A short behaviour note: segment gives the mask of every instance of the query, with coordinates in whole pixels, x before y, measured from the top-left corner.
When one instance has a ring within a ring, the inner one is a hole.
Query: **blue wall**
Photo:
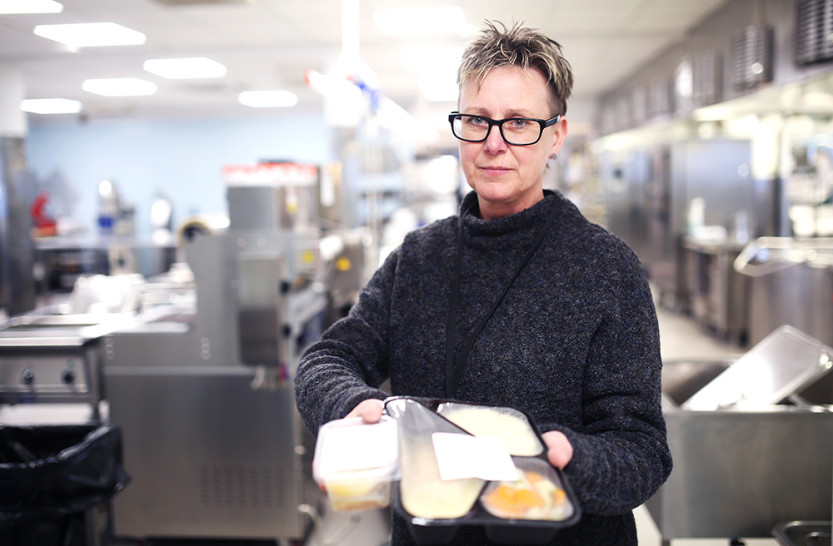
[[[155,198],[162,193],[174,203],[174,227],[190,214],[227,211],[225,188],[221,173],[222,165],[252,163],[265,159],[284,159],[299,162],[319,164],[332,160],[332,133],[321,116],[297,114],[272,117],[203,120],[93,120],[85,123],[73,122],[30,123],[26,142],[26,158],[29,171],[48,189],[57,178],[69,188],[68,192],[56,191],[53,209],[70,211],[72,219],[86,227],[86,235],[95,235],[97,212],[97,186],[102,179],[109,179],[116,183],[122,199],[135,204],[136,236],[147,236],[150,232],[150,208]]]

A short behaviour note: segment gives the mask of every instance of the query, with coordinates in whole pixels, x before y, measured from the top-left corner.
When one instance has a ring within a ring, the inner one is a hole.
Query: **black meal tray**
[[[483,526],[488,539],[493,542],[507,544],[544,544],[551,541],[560,530],[574,525],[581,519],[581,511],[577,498],[563,472],[549,464],[546,455],[546,445],[536,424],[525,412],[510,408],[523,414],[544,448],[540,455],[528,457],[512,455],[513,461],[520,467],[532,460],[543,461],[560,482],[573,509],[572,515],[564,520],[506,519],[491,514],[482,504],[480,497],[491,482],[486,482],[471,510],[461,518],[435,519],[414,516],[407,512],[402,504],[398,480],[392,485],[392,506],[397,513],[405,519],[412,537],[420,545],[449,543],[453,540],[459,528],[469,526]],[[489,405],[449,399],[442,399],[398,396],[389,398],[384,402],[403,399],[415,401],[426,407],[463,434],[469,433],[436,412],[441,404],[450,402],[476,406],[490,407]]]

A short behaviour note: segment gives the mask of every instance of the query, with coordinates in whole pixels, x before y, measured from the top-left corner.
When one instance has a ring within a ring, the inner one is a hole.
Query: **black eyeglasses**
[[[496,120],[477,115],[462,114],[458,112],[452,112],[448,118],[455,138],[468,142],[480,142],[485,141],[492,127],[496,125],[499,129],[502,137],[508,144],[522,146],[535,144],[539,141],[545,128],[553,125],[559,121],[561,114],[557,115],[547,120],[532,118],[523,118],[519,117]]]

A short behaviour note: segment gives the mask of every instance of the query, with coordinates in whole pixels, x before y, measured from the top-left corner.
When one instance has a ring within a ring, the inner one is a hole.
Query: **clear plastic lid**
[[[535,456],[540,454],[544,451],[544,447],[538,437],[525,414],[512,408],[487,406],[454,402],[445,402],[438,406],[438,413],[473,435],[478,437],[493,436],[500,437],[505,443],[511,455],[520,456]]]
[[[317,439],[313,463],[313,476],[317,484],[326,486],[326,482],[373,478],[390,481],[398,478],[398,438],[396,421],[384,415],[378,424],[365,424],[361,418],[350,418],[333,421],[321,426]]]

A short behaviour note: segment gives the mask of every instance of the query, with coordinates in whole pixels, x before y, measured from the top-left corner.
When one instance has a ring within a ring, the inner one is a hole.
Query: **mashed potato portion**
[[[475,436],[496,436],[503,439],[510,454],[516,456],[536,456],[543,452],[543,446],[523,413],[510,408],[503,408],[454,403],[446,403],[439,406],[438,412],[447,419]]]
[[[438,464],[431,444],[422,443],[403,455],[403,469],[400,487],[403,508],[413,516],[432,519],[451,519],[463,517],[471,510],[485,484],[484,480],[473,478],[448,481],[441,479]]]

